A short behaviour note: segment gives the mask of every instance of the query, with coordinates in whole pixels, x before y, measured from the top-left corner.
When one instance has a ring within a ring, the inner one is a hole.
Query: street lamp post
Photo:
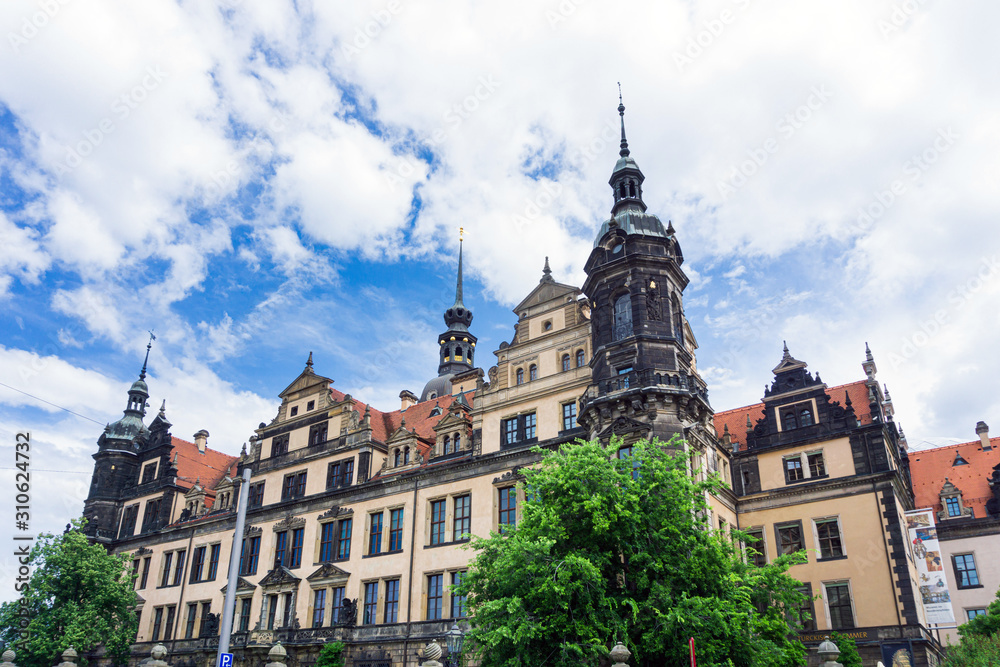
[[[448,648],[448,655],[447,664],[451,667],[459,667],[459,659],[464,641],[464,634],[456,622],[446,634],[446,644]]]

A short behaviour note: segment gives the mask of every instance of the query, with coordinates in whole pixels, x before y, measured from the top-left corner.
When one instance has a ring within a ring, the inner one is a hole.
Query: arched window
[[[585,365],[585,360],[584,351],[581,349],[576,352],[576,366],[581,367]]]
[[[629,196],[634,198],[636,196],[635,183],[634,181],[629,181]]]
[[[451,443],[450,436],[445,435],[443,442],[443,454],[448,454],[451,452],[451,448],[450,443]]]
[[[813,418],[811,410],[812,409],[806,408],[801,410],[800,414],[800,418],[799,422],[800,426],[808,426],[813,424]]]
[[[533,364],[529,368],[529,380],[532,381],[537,380],[538,376],[537,371],[537,366]]]
[[[614,340],[621,340],[633,335],[631,302],[630,295],[626,293],[618,298],[615,302],[614,307]]]
[[[453,451],[456,452],[460,451],[461,447],[461,435],[457,433],[454,437]]]
[[[673,318],[673,323],[674,335],[677,340],[683,342],[682,314],[679,299],[678,301],[676,294],[671,297],[671,310]]]
[[[394,454],[394,466],[397,467],[401,465],[401,450],[398,448],[396,448]]]
[[[410,448],[408,447],[404,447],[403,450],[403,463],[404,465],[409,463],[410,461]]]
[[[791,430],[797,428],[796,418],[794,412],[789,411],[783,414],[783,430]]]
[[[472,363],[473,357],[473,351],[471,347],[467,350],[466,355],[467,359],[469,363]]]
[[[524,383],[524,370],[519,368],[516,372],[516,385],[520,385]]]
[[[570,370],[570,357],[567,353],[562,356],[562,371],[565,372]]]

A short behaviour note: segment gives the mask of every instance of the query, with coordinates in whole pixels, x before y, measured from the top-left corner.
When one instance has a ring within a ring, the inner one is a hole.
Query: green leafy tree
[[[863,663],[856,645],[855,640],[837,632],[833,632],[830,637],[832,642],[837,645],[840,653],[837,659],[844,667],[863,667]]]
[[[941,663],[941,667],[995,667],[1000,664],[1000,634],[989,635],[972,635],[963,637],[960,643],[948,648],[947,658]]]
[[[963,638],[977,636],[988,637],[1000,633],[1000,590],[998,590],[995,600],[988,606],[986,615],[980,615],[959,626],[958,631]]]
[[[345,662],[343,657],[344,645],[341,641],[326,642],[321,649],[318,656],[315,667],[344,667]]]
[[[630,457],[617,458],[618,441],[606,448],[597,442],[581,442],[543,453],[539,466],[525,471],[527,497],[518,526],[486,538],[474,538],[470,547],[478,551],[458,592],[468,595],[472,625],[467,636],[469,649],[484,667],[597,665],[615,641],[623,641],[633,653],[633,663],[641,667],[688,664],[688,639],[694,636],[699,665],[769,666],[782,667],[805,664],[805,647],[789,638],[805,598],[787,572],[789,566],[805,560],[804,554],[784,556],[761,568],[747,563],[731,537],[710,529],[706,496],[723,486],[716,476],[699,482],[689,474],[690,457],[675,453],[681,443],[639,442]]]
[[[109,657],[117,664],[124,664],[137,632],[136,596],[127,555],[110,555],[103,546],[89,543],[81,529],[85,520],[77,520],[69,531],[61,535],[40,534],[28,558],[33,571],[21,599],[5,603],[0,608],[0,639],[17,652],[16,662],[21,667],[50,667],[70,644],[82,655],[103,645]]]

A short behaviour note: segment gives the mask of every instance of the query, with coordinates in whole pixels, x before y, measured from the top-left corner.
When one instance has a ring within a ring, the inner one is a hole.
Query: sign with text
[[[916,568],[920,595],[928,623],[941,624],[955,622],[949,590],[944,571],[943,559],[936,529],[933,509],[906,512],[906,520],[909,543]]]
[[[218,667],[233,667],[233,653],[221,653],[219,656],[219,663]]]

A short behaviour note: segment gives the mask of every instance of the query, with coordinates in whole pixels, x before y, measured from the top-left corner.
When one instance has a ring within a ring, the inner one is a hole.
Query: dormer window
[[[972,507],[966,507],[962,501],[962,491],[946,478],[939,495],[943,510],[937,513],[938,520],[943,520],[955,518],[971,518],[974,517]]]
[[[565,372],[570,370],[571,366],[570,358],[569,354],[564,354],[562,357],[562,371]]]
[[[578,368],[585,365],[585,357],[583,349],[576,351],[576,365]]]
[[[950,497],[945,499],[948,517],[956,517],[961,515],[961,506],[958,497]]]
[[[805,408],[800,411],[799,420],[799,425],[803,427],[813,425],[813,417],[811,409]]]
[[[536,365],[532,364],[529,368],[529,381],[533,381],[538,379],[538,373]]]
[[[955,466],[968,465],[968,462],[959,454],[961,453],[956,452],[956,457],[952,465]]]
[[[797,423],[795,415],[793,411],[789,411],[784,413],[783,418],[783,430],[787,431],[797,428]]]
[[[456,433],[454,437],[454,441],[453,451],[458,452],[461,448],[461,434]]]
[[[297,415],[298,413],[298,406],[292,406],[290,410],[290,416],[293,417]]]
[[[309,411],[313,410],[315,407],[315,400],[310,400],[312,401],[308,401],[306,406],[306,410]]]
[[[447,454],[451,453],[451,440],[450,436],[445,435],[443,441],[443,454]]]
[[[519,368],[516,372],[516,385],[520,385],[524,383],[524,369]]]

